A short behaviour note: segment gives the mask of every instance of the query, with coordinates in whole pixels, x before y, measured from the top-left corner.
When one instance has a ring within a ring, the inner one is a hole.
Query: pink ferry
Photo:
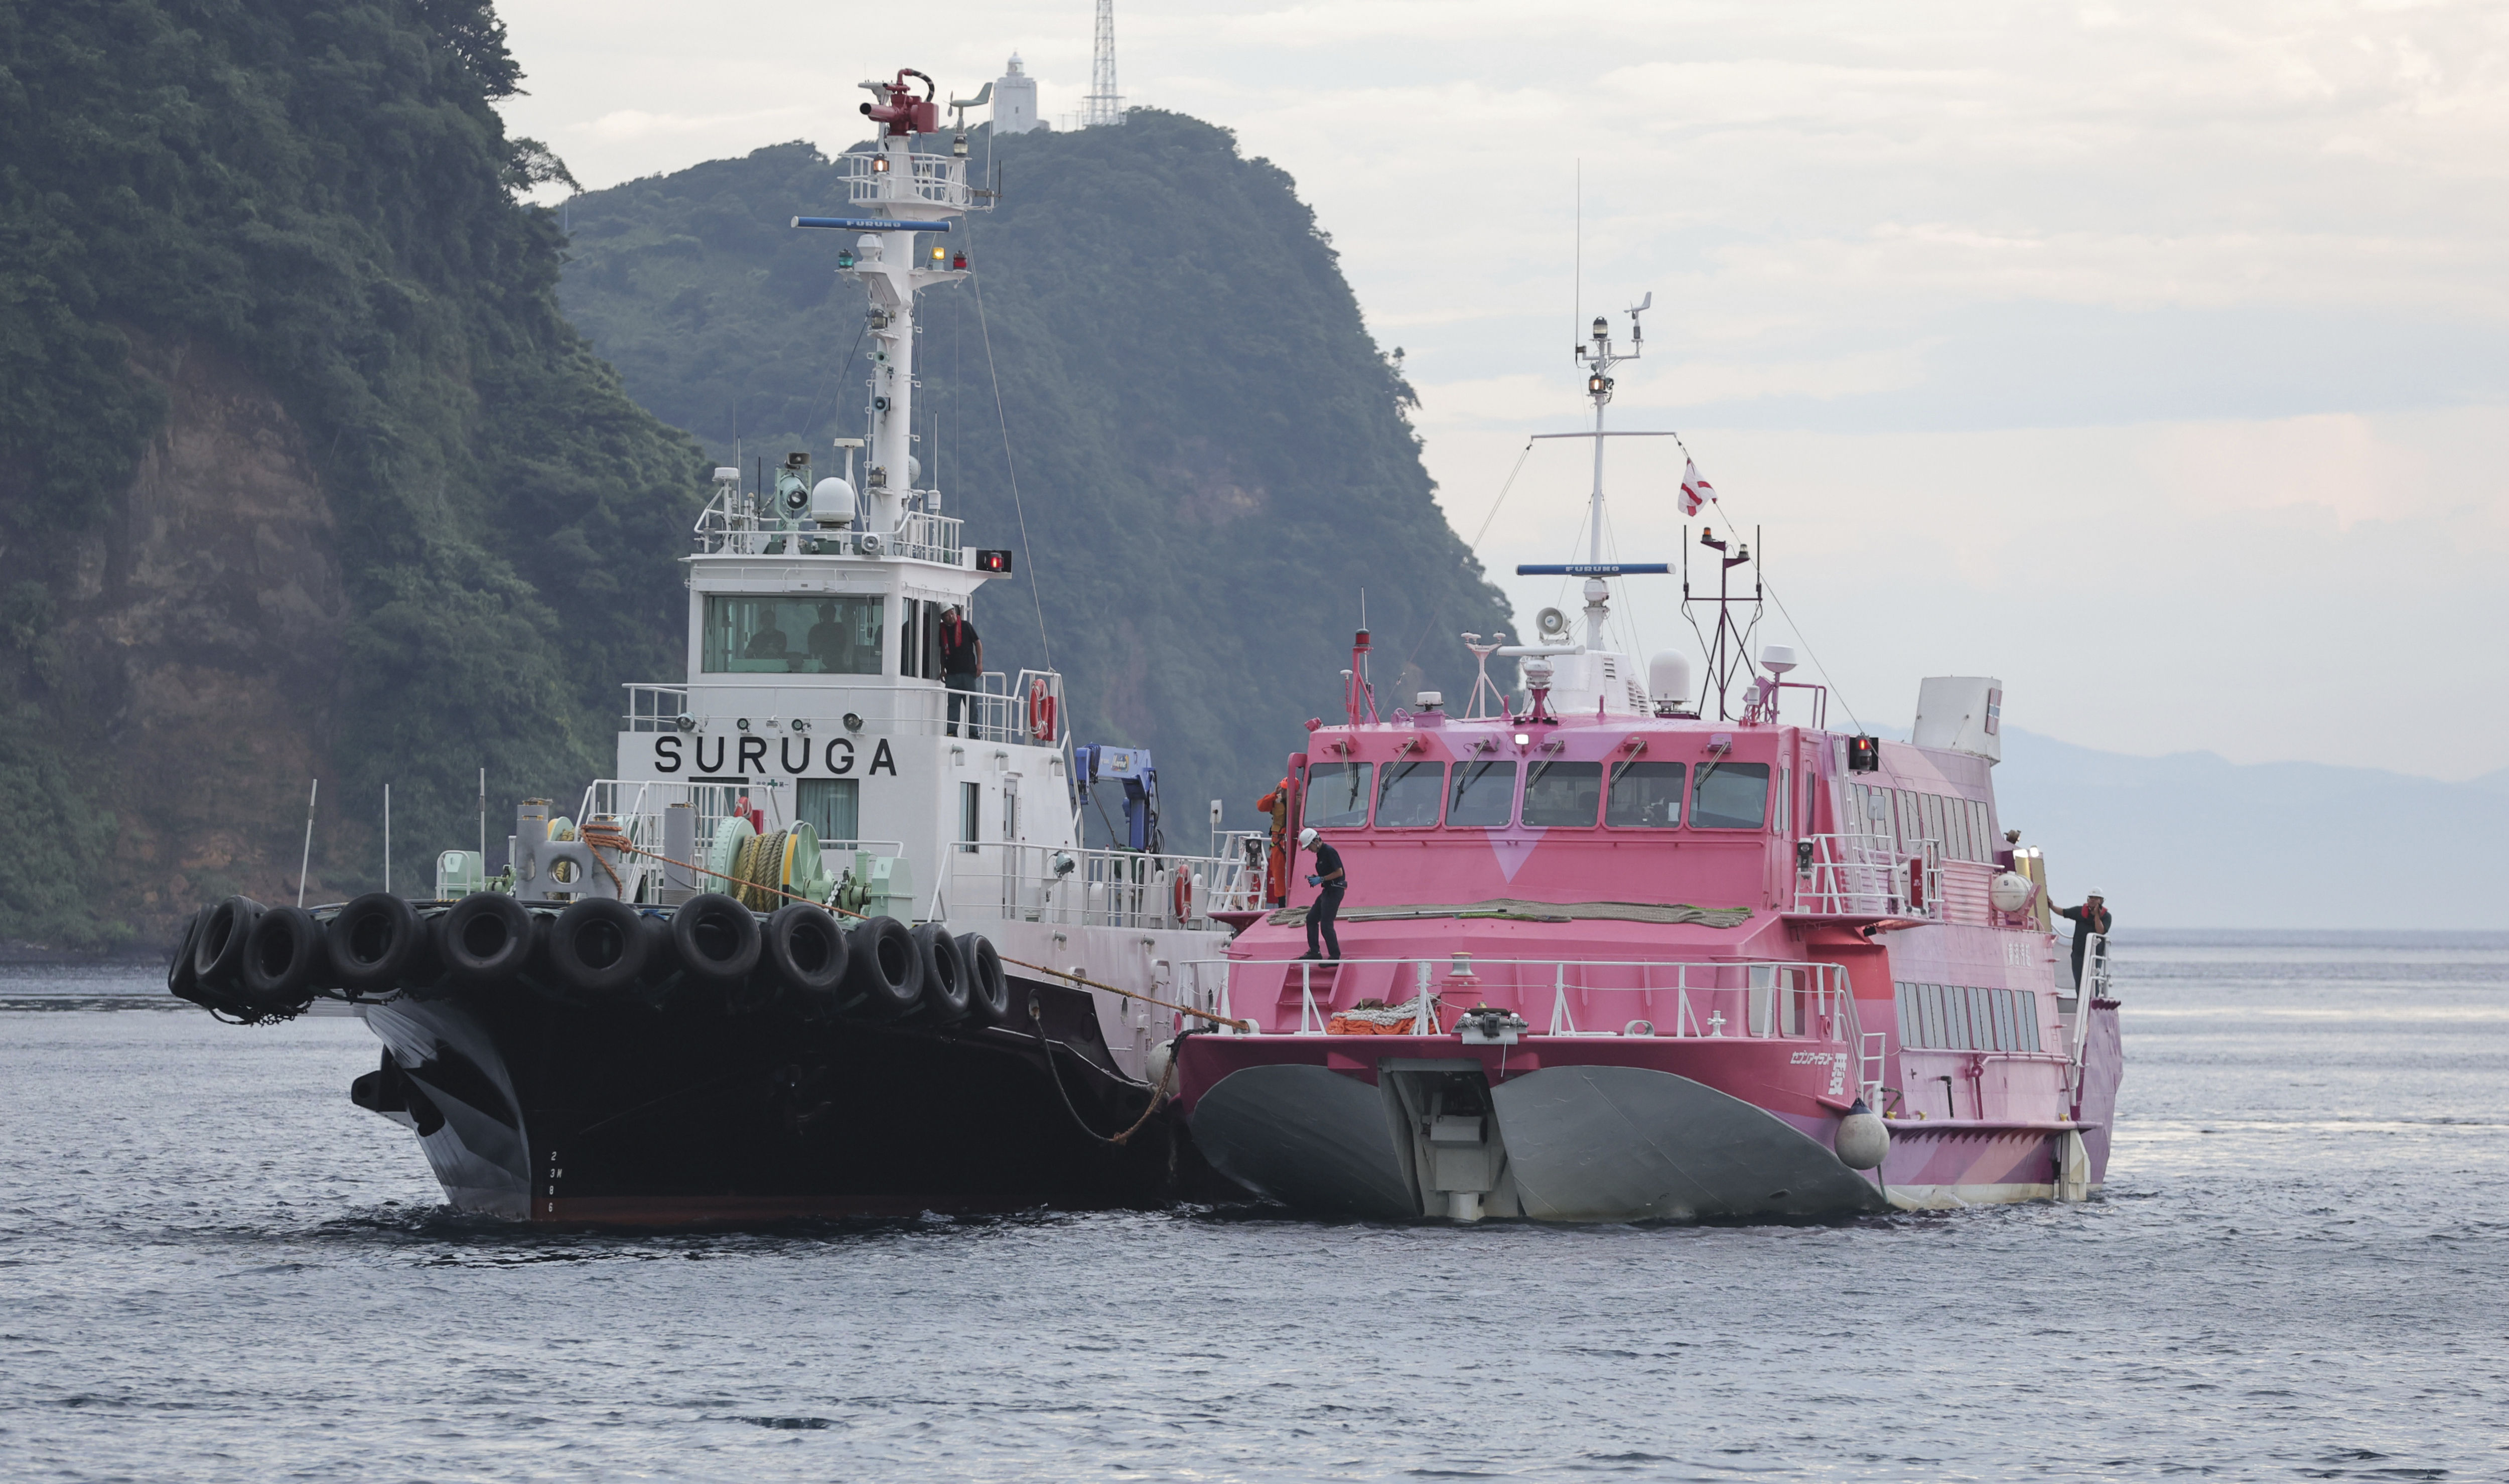
[[[1794,1217],[2096,1196],[2103,1184],[2122,1054],[2104,941],[2091,939],[2080,971],[2051,931],[2045,861],[1997,815],[2002,686],[1988,677],[1925,680],[1910,744],[1828,729],[1824,687],[1789,680],[1795,654],[1782,645],[1745,653],[1761,587],[1753,558],[1707,530],[1717,593],[1683,599],[1715,610],[1696,706],[1687,654],[1635,657],[1604,647],[1611,578],[1667,572],[1602,561],[1518,571],[1585,575],[1584,643],[1556,609],[1543,612],[1541,643],[1513,646],[1465,635],[1484,673],[1462,715],[1431,691],[1380,717],[1360,634],[1343,724],[1310,723],[1307,748],[1290,758],[1292,840],[1310,827],[1346,869],[1338,960],[1307,959],[1310,856],[1294,854],[1280,909],[1251,914],[1221,961],[1179,966],[1180,988],[1252,1028],[1171,1042],[1178,1103],[1200,1151],[1220,1173],[1295,1210],[1386,1219],[1512,1217],[1570,1221]],[[1602,417],[1614,365],[1638,351],[1623,352],[1599,317],[1586,346],[1595,438],[1594,515],[1600,515],[1603,437]],[[1486,676],[1491,656],[1518,660],[1519,691],[1505,695]]]

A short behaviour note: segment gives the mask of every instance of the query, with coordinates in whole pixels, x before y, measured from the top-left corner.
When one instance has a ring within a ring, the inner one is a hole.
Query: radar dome
[[[1691,663],[1687,656],[1676,651],[1662,651],[1650,657],[1648,668],[1650,700],[1659,707],[1678,708],[1688,700],[1692,674]]]
[[[811,490],[809,505],[810,517],[824,524],[847,525],[856,518],[857,508],[856,495],[850,483],[842,477],[832,476],[821,480]]]

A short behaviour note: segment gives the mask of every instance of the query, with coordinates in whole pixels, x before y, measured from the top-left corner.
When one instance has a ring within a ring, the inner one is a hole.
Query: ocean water
[[[165,1001],[152,973],[0,970],[0,1478],[48,1479],[1998,1479],[2018,1478],[2496,1479],[2509,1467],[2509,935],[2129,936],[2119,946],[2129,1067],[2105,1200],[1795,1227],[1393,1228],[1206,1210],[811,1226],[698,1235],[547,1233],[446,1214],[410,1137],[344,1097],[374,1045],[354,1020],[237,1029]]]

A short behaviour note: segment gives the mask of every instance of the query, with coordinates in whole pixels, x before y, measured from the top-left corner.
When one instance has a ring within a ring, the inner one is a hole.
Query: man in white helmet
[[[1298,838],[1299,848],[1313,851],[1315,871],[1307,876],[1308,885],[1320,887],[1318,898],[1307,909],[1306,920],[1309,951],[1302,957],[1309,960],[1338,961],[1341,955],[1334,924],[1347,882],[1346,873],[1336,848],[1322,840],[1316,828],[1302,829]]]
[[[2114,915],[2105,908],[2103,896],[2099,891],[2091,891],[2080,906],[2057,909],[2054,915],[2072,920],[2076,924],[2072,944],[2072,965],[2077,993],[2081,992],[2083,963],[2090,937],[2105,936],[2110,930]]]

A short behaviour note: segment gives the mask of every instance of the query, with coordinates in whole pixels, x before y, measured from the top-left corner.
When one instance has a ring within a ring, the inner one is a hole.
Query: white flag
[[[1704,504],[1716,497],[1711,485],[1698,474],[1694,464],[1686,458],[1684,478],[1680,490],[1681,512],[1686,516],[1698,515]]]

